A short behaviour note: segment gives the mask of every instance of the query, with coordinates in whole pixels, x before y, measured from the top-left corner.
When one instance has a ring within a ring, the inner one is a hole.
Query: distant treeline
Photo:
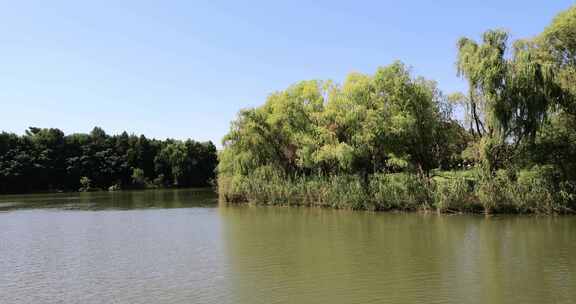
[[[164,140],[149,139],[144,136],[129,135],[125,132],[119,135],[108,136],[101,128],[96,127],[88,134],[75,134],[65,135],[61,130],[30,127],[23,136],[4,132],[0,133],[0,193],[17,193],[51,191],[88,191],[98,189],[111,189],[177,186],[182,187],[209,185],[215,177],[215,168],[217,164],[217,151],[212,142],[201,143],[191,140],[182,141],[170,139]]]

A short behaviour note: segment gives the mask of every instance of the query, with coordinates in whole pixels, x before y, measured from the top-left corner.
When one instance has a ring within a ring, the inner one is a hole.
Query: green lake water
[[[442,215],[411,213],[376,213],[303,208],[263,207],[218,207],[216,195],[209,190],[187,189],[130,192],[0,196],[0,303],[247,303],[536,303],[576,303],[576,217],[546,217]]]

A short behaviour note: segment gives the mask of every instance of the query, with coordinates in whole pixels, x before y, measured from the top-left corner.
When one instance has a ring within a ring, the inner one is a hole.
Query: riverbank
[[[438,172],[428,177],[407,173],[383,174],[373,174],[364,179],[354,175],[346,175],[325,177],[315,176],[290,178],[262,170],[247,176],[219,177],[218,190],[221,201],[232,204],[251,203],[262,205],[313,206],[346,209],[378,211],[432,211],[442,213],[526,214],[574,214],[576,209],[576,193],[574,185],[563,183],[556,183],[546,175],[546,170],[539,169],[522,171],[516,174],[504,170],[498,171],[494,176],[486,177],[478,170]]]

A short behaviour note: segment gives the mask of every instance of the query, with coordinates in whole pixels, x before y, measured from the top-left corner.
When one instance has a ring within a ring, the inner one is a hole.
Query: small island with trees
[[[441,92],[434,81],[413,76],[409,68],[400,61],[378,69],[373,75],[353,73],[341,85],[328,81],[304,81],[270,95],[263,106],[242,110],[225,137],[218,167],[218,184],[220,197],[229,203],[252,202],[257,204],[322,206],[338,208],[372,210],[432,210],[440,212],[529,213],[555,214],[575,213],[576,206],[576,5],[557,16],[541,34],[531,39],[510,41],[507,31],[488,30],[479,41],[463,37],[457,43],[456,71],[468,84],[468,93],[447,95]]]

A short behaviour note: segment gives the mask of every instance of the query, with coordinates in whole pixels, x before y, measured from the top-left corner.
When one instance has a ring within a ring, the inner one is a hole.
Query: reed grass
[[[342,209],[381,211],[397,210],[402,211],[436,211],[442,213],[462,212],[467,213],[528,213],[549,214],[572,213],[576,210],[576,186],[569,183],[554,183],[554,174],[547,169],[539,167],[517,172],[502,170],[492,174],[463,172],[462,174],[452,173],[440,178],[430,178],[408,173],[380,174],[369,175],[367,183],[357,175],[320,176],[315,175],[291,177],[280,174],[269,168],[263,167],[247,176],[219,176],[218,188],[221,199],[227,203],[238,203],[247,202],[264,205],[301,206],[312,206]]]

